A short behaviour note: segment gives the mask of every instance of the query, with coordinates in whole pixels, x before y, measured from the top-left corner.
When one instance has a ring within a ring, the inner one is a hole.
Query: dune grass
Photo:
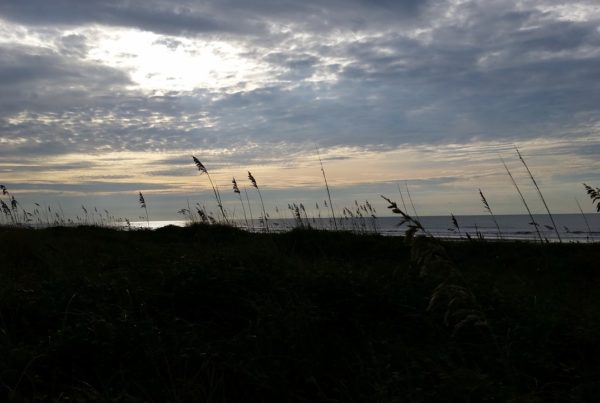
[[[534,226],[540,242],[544,243],[544,239],[541,234],[539,230],[539,225],[534,219],[528,204],[525,198],[507,165],[505,161],[500,157],[502,163],[512,183],[520,197],[521,200],[527,212],[530,219],[530,225]]]
[[[207,168],[194,156],[192,156],[193,161],[201,175],[206,173],[215,197],[215,199],[220,210],[223,219],[225,223],[229,222],[228,218],[225,212],[223,204],[218,187],[213,181]]]
[[[498,232],[498,237],[499,239],[503,239],[502,231],[501,230],[496,218],[488,202],[481,189],[478,189],[481,200],[485,209],[490,215],[495,225]]]
[[[244,219],[245,224],[247,229],[251,229],[247,218],[246,211],[241,195],[241,193],[236,180],[234,176],[232,179],[232,189],[234,193],[238,195],[242,208]]]
[[[330,190],[325,172],[323,164],[318,148],[316,150],[320,165],[320,166],[326,189],[327,195],[329,202],[329,206],[331,211],[331,215],[333,223],[333,228],[334,230],[338,230],[337,220],[335,214],[333,203]]]
[[[147,205],[144,197],[142,193],[143,192],[139,192],[139,200],[140,208],[143,208],[145,211],[145,216],[148,228],[149,227],[150,227],[149,215],[148,214]]]
[[[552,224],[552,228],[556,235],[559,242],[562,242],[562,240],[553,216],[543,195],[539,186],[528,165],[520,152],[518,148],[515,147],[516,152],[520,160],[526,169],[527,172],[545,208]]]
[[[261,192],[259,187],[255,178],[251,173],[252,172],[248,171],[248,178],[251,183],[252,187],[256,189],[260,199],[263,214],[262,216],[262,220],[264,228],[266,232],[269,232],[268,215],[265,209],[265,207]]]
[[[132,228],[132,224],[135,220],[114,216],[108,210],[99,211],[97,207],[89,208],[82,204],[83,215],[68,219],[59,203],[57,207],[36,203],[32,211],[27,211],[17,200],[5,185],[0,185],[0,225],[45,227],[52,226],[72,226],[85,225]],[[340,211],[336,212],[322,161],[317,148],[317,154],[328,200],[323,200],[322,206],[330,210],[329,215],[323,216],[318,202],[314,210],[307,209],[303,202],[288,202],[291,220],[296,223],[296,227],[311,227],[334,230],[348,230],[358,233],[376,233],[380,230],[375,210],[368,200],[361,204],[356,199],[353,206],[344,206]],[[211,176],[205,165],[196,157],[192,156],[193,161],[201,175],[206,173],[221,216],[209,210],[204,203],[196,202],[192,209],[187,198],[187,207],[177,210],[190,224],[197,223],[222,224],[242,227],[252,232],[256,230],[248,191],[244,188],[246,202],[245,206],[236,178],[232,178],[233,191],[242,206],[243,222],[235,217],[235,207],[230,218],[225,208],[217,182]],[[282,221],[281,211],[275,205],[275,211],[280,220],[270,225],[270,215],[265,206],[261,191],[252,173],[248,170],[248,178],[252,187],[256,189],[260,200],[261,212],[258,218],[265,232],[274,231],[278,232],[292,229],[295,225]],[[555,232],[557,241],[561,242],[562,238],[553,216],[537,182],[520,151],[515,148],[518,158],[525,168],[544,206],[552,224],[543,226]],[[540,231],[540,224],[535,221],[531,210],[515,178],[504,160],[499,157],[529,216],[529,224],[535,228],[535,233],[540,242],[549,242]],[[479,187],[480,199],[495,225],[500,239],[505,238],[487,199]],[[600,189],[584,184],[586,192],[600,212]],[[453,225],[452,230],[461,238],[463,233],[469,241],[473,238],[469,232],[462,231],[456,218],[452,212],[449,217]],[[138,200],[141,208],[144,208],[145,215],[139,217],[150,228],[150,223],[146,200],[142,193],[138,191]],[[413,217],[420,220],[408,185],[408,181],[404,182]],[[578,210],[582,214],[588,233],[588,241],[594,241],[592,230],[579,202],[575,200]],[[404,211],[409,212],[399,183],[396,183]],[[475,223],[475,238],[480,238],[484,236]],[[580,233],[563,226],[565,233]],[[322,222],[330,222],[327,229]],[[248,221],[246,206],[250,217]]]
[[[595,244],[543,244],[508,242],[445,242],[421,236],[403,239],[337,231],[295,230],[283,234],[251,233],[220,225],[196,225],[185,228],[168,227],[153,231],[120,231],[95,227],[28,229],[0,227],[0,243],[5,250],[0,268],[0,401],[165,401],[256,402],[551,401],[594,401],[600,390],[600,346],[600,304],[594,291],[600,286],[600,272],[595,269],[600,253]]]
[[[344,208],[344,218],[336,219],[322,163],[321,167],[327,190],[334,226],[342,231],[314,230],[304,204],[288,205],[299,228],[278,235],[269,230],[268,215],[256,180],[249,171],[248,178],[261,199],[264,234],[235,229],[226,215],[219,191],[203,164],[193,156],[197,169],[207,174],[223,219],[219,224],[198,202],[196,208],[202,224],[145,231],[122,231],[105,227],[115,218],[82,206],[85,216],[75,223],[96,225],[69,226],[61,209],[41,208],[28,215],[4,186],[0,187],[8,202],[0,199],[5,226],[0,226],[0,243],[4,251],[0,268],[0,401],[235,402],[335,402],[594,401],[600,392],[600,303],[595,292],[600,284],[598,244],[560,244],[516,242],[487,242],[467,236],[471,242],[447,242],[433,237],[421,223],[407,185],[406,190],[414,216],[409,215],[399,187],[403,210],[392,199],[382,196],[407,229],[403,238],[377,236],[376,213],[368,201]],[[30,219],[45,220],[50,227],[36,231],[17,225]],[[502,161],[541,239],[541,235],[515,179]],[[600,189],[584,185],[593,203],[600,201]],[[232,183],[248,225],[241,193],[234,178]],[[139,202],[149,226],[146,200],[139,191]],[[480,198],[502,234],[482,190]],[[457,218],[450,214],[455,230],[463,236]],[[245,188],[251,222],[252,212]],[[194,217],[188,201],[187,214]]]

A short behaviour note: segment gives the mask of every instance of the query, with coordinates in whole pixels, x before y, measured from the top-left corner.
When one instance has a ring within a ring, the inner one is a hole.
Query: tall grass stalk
[[[405,182],[406,189],[411,205],[415,215],[416,219],[420,221],[420,219],[412,199],[411,194],[409,190],[408,184],[409,183]]]
[[[139,199],[140,207],[145,209],[147,223],[148,227],[150,227],[149,223],[149,219],[147,207],[144,196],[143,196],[142,192],[139,192]]]
[[[249,225],[244,205],[238,185],[236,180],[233,176],[232,181],[233,190],[239,197],[239,199],[242,206],[243,212],[244,217],[246,225],[246,228],[249,229]]]
[[[18,224],[18,206],[19,204],[15,198],[14,195],[10,195],[10,204],[13,216],[15,217],[15,223]]]
[[[558,228],[542,193],[531,171],[528,166],[517,147],[515,149],[519,158],[523,164],[527,171],[536,189],[552,223],[555,232],[559,241],[559,242],[563,243],[559,233]]]
[[[265,227],[266,232],[269,232],[268,219],[263,200],[260,190],[255,179],[251,173],[252,172],[248,171],[248,178],[251,182],[252,186],[256,188],[260,199],[263,212],[263,220]]]
[[[575,201],[582,216],[588,230],[588,236],[590,239],[590,240],[594,241],[594,239],[592,235],[592,231],[586,216],[585,215],[579,203],[576,197],[575,200]]]
[[[586,190],[586,192],[592,201],[592,203],[596,203],[596,208],[597,212],[600,212],[600,188],[594,188],[584,183],[583,184],[583,185]]]
[[[370,215],[374,233],[378,233],[377,220],[376,209],[370,204],[368,200],[365,200],[365,210]]]
[[[17,207],[17,203],[13,195],[11,195],[6,186],[0,184],[0,190],[2,191],[2,195],[8,197],[8,204],[1,200],[0,201],[2,210],[8,223],[10,217],[10,222],[14,225],[18,225],[18,215],[16,211]]]
[[[247,190],[244,186],[244,190],[247,203],[250,216],[251,228],[252,231],[254,228],[254,224],[252,211],[250,202]]]
[[[311,228],[310,220],[309,219],[304,205],[302,204],[304,203],[300,203],[299,206],[300,210],[304,213],[304,215],[307,225],[308,228]]]
[[[318,202],[315,202],[315,207],[317,214],[319,226],[321,228],[323,228],[321,216],[320,206],[319,206]]]
[[[404,211],[408,211],[406,205],[401,188],[399,183],[397,183],[397,185],[401,200],[404,210]]]
[[[458,221],[454,215],[455,214],[451,213],[451,219],[454,227],[457,231],[460,240],[461,237],[462,239],[462,235]],[[468,234],[467,235],[468,237]]]
[[[505,168],[511,180],[521,199],[523,204],[525,207],[531,220],[531,224],[535,227],[537,234],[541,242],[543,243],[543,239],[538,227],[538,225],[535,221],[533,217],[529,207],[524,197],[513,176],[502,157],[500,157],[501,161]]]
[[[293,218],[294,218],[296,224],[296,228],[304,228],[304,222],[302,217],[300,208],[296,203],[292,203],[289,207],[290,210]]]
[[[216,188],[209,173],[205,166],[194,156],[192,155],[193,160],[198,169],[202,173],[200,174],[206,173],[209,180],[214,193],[217,204],[226,223],[229,224],[227,216],[224,210],[220,194],[217,187]]]
[[[84,220],[84,225],[88,225],[89,223],[89,216],[87,208],[83,204],[81,205],[82,211],[83,211],[85,215]],[[45,212],[45,209],[44,210]]]
[[[492,211],[490,206],[481,189],[479,189],[479,195],[480,193],[481,200],[486,210],[491,216],[494,223],[498,231],[498,235],[500,239],[503,239],[502,233],[500,229],[499,225],[493,212]]]
[[[424,228],[418,218],[410,216],[409,214],[401,210],[397,205],[397,203],[386,197],[382,195],[379,196],[389,203],[388,207],[392,213],[396,214],[400,214],[403,218],[399,225],[407,224],[408,228],[405,234],[405,241],[411,241],[414,237],[417,232],[420,231],[429,237],[433,238],[433,235]]]
[[[187,201],[188,213],[190,218],[190,222],[193,223],[195,222],[194,212],[191,209],[189,199],[188,197]]]
[[[335,216],[334,209],[331,197],[330,190],[322,161],[318,148],[317,149],[317,154],[319,159],[321,170],[324,180],[328,197],[329,202],[329,206],[331,210],[332,217],[334,226],[334,228],[336,231],[338,230],[336,217]]]
[[[3,212],[7,220],[10,216],[10,222],[13,224],[15,224],[15,220],[12,214],[11,210],[6,203],[2,200],[0,200],[0,204]]]

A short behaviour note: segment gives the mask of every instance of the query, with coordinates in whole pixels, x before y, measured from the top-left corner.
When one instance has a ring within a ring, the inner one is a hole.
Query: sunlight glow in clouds
[[[268,82],[267,66],[243,55],[245,50],[233,43],[216,40],[210,40],[175,38],[137,30],[109,28],[101,30],[99,36],[88,55],[88,59],[113,67],[128,71],[134,82],[143,90],[170,91],[191,91],[196,88],[213,89],[227,89],[231,87],[238,90],[251,90]],[[246,83],[243,87],[237,87],[240,82]]]

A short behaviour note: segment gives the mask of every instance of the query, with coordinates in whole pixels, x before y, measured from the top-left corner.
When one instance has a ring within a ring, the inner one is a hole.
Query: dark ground
[[[0,401],[223,402],[472,402],[487,401],[540,402],[595,401],[600,394],[600,245],[426,241],[345,233],[298,230],[278,235],[250,234],[217,225],[130,232],[88,227],[33,230],[0,227]]]

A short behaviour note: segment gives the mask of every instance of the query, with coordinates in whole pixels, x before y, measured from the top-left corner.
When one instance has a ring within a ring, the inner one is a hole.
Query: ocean
[[[426,231],[433,236],[452,239],[481,238],[492,240],[498,239],[535,241],[540,238],[553,242],[558,241],[559,236],[563,241],[576,242],[589,242],[600,241],[600,214],[585,214],[585,218],[580,214],[553,214],[556,225],[556,231],[548,215],[534,214],[535,226],[528,215],[499,215],[495,216],[498,226],[494,223],[490,215],[459,215],[455,216],[458,228],[454,224],[451,216],[420,216],[419,220]],[[403,235],[407,228],[406,224],[401,225],[401,216],[388,217],[344,218],[337,220],[338,229],[364,233],[378,233],[385,236],[398,236]],[[271,219],[267,220],[271,232],[285,232],[301,225],[318,229],[334,229],[333,221],[328,218],[314,218],[303,219],[302,223],[291,218]],[[157,228],[169,225],[186,226],[190,221],[176,220],[174,221],[150,221],[150,228]],[[264,231],[264,227],[260,221],[256,219],[249,226],[251,231],[258,232]],[[244,220],[236,220],[235,225],[244,229],[248,229]],[[148,227],[147,222],[131,222],[133,227]]]

